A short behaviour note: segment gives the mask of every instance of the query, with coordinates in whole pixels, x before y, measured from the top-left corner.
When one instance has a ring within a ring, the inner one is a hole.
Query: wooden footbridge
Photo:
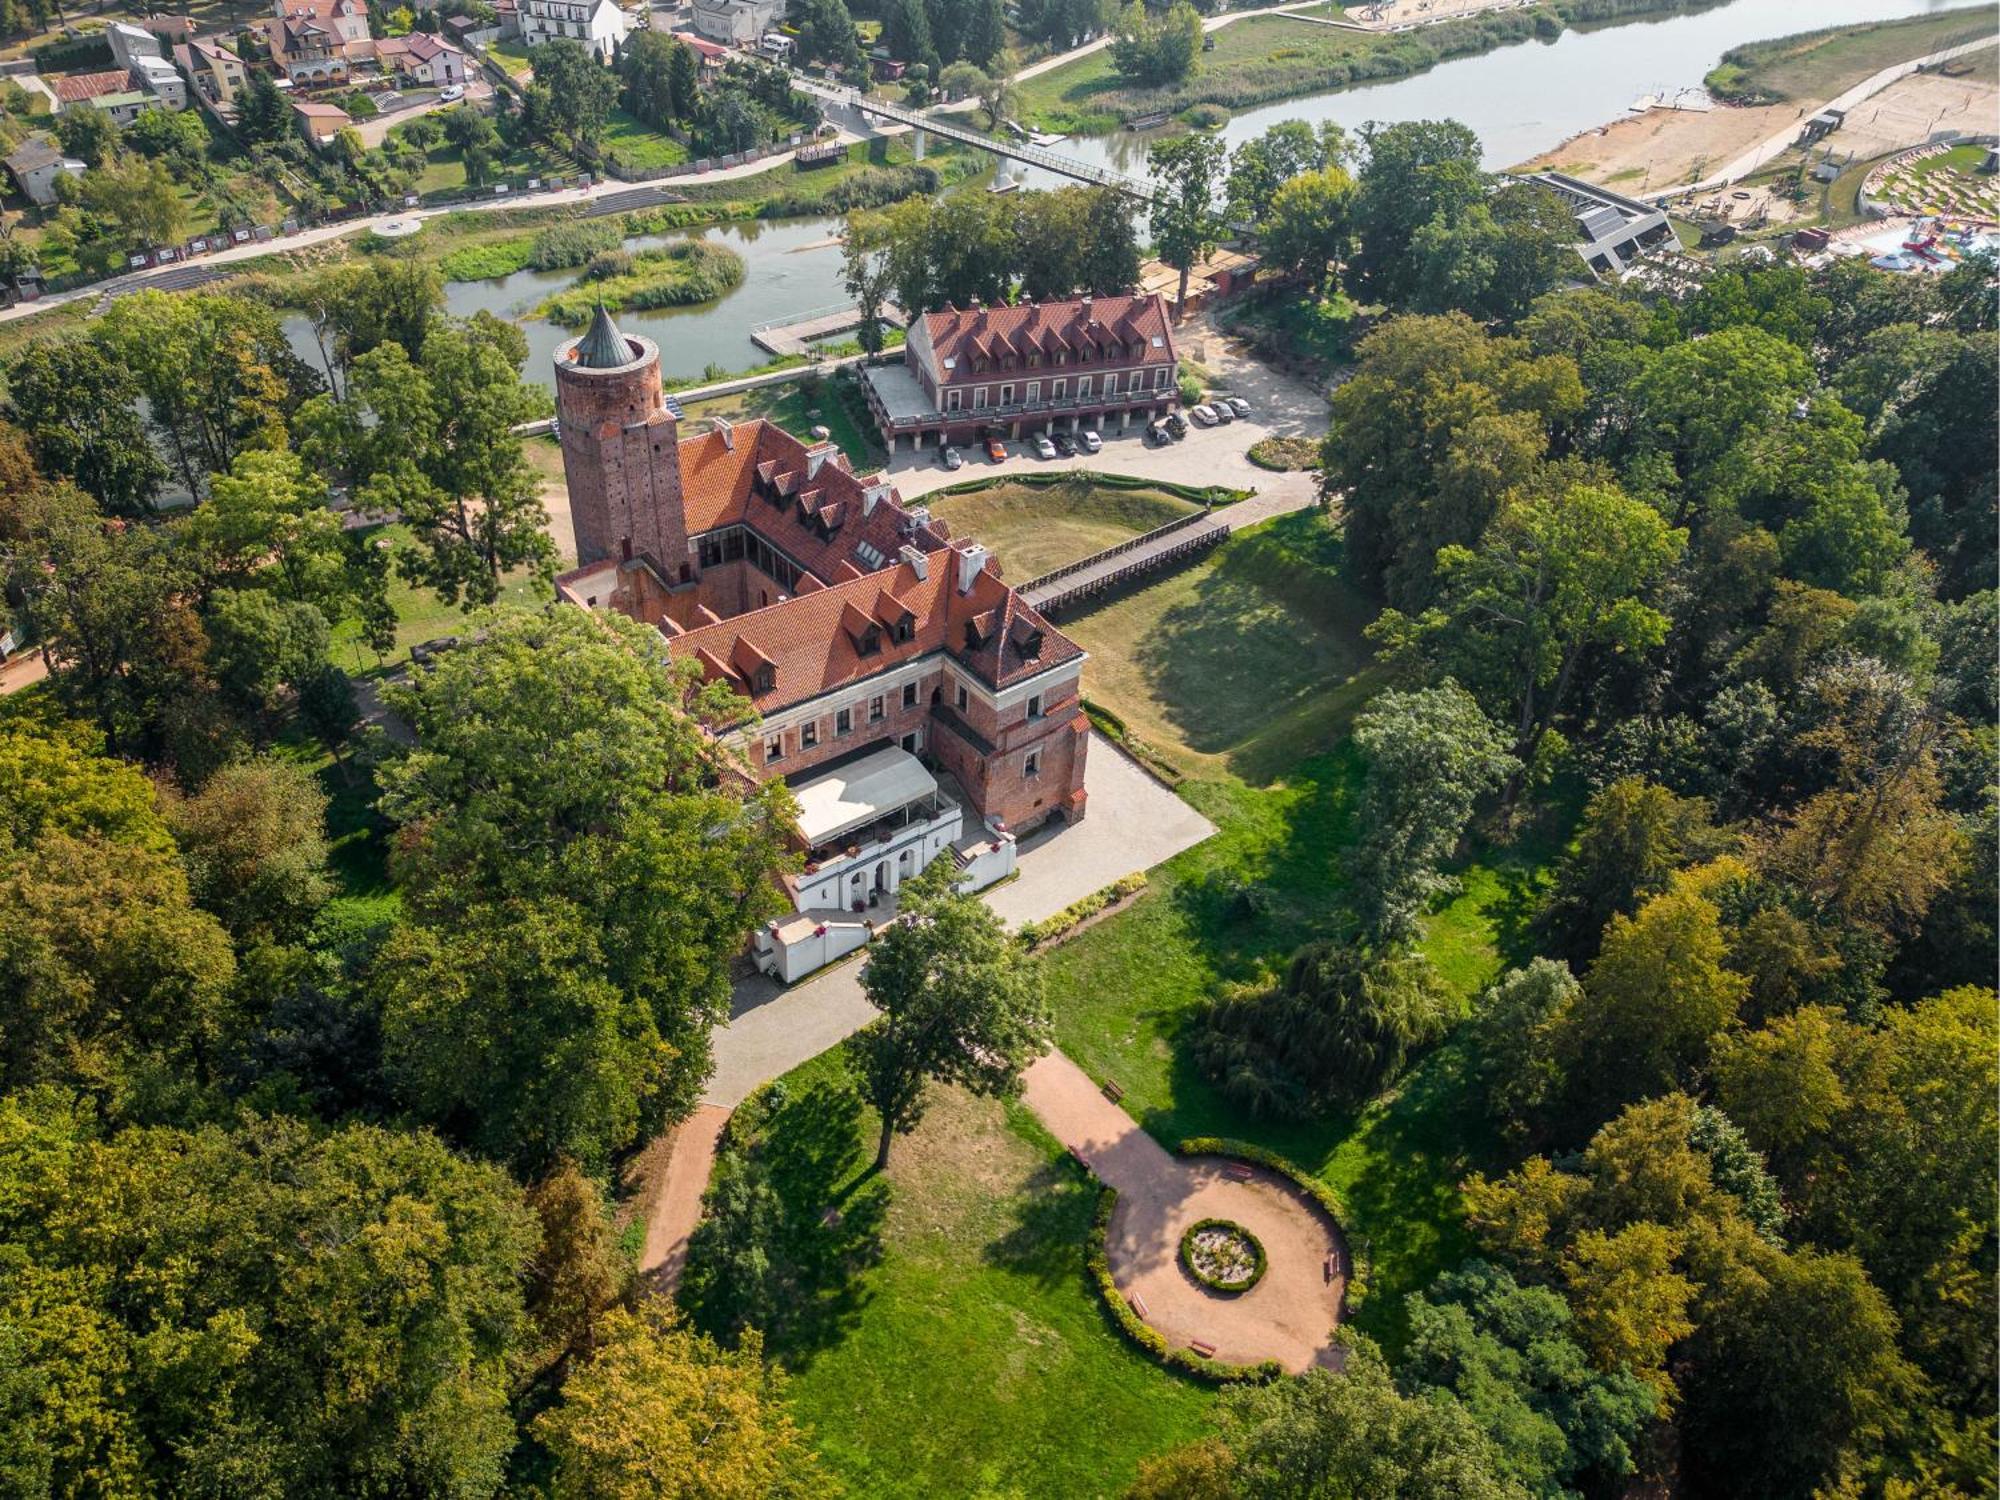
[[[750,333],[751,341],[775,356],[803,355],[809,353],[814,342],[858,329],[864,320],[861,311],[856,305],[846,304],[813,310],[788,319],[756,325]],[[878,321],[899,328],[906,326],[902,309],[893,303],[886,303],[878,310]]]
[[[1050,618],[1090,605],[1137,579],[1185,564],[1217,547],[1230,532],[1206,507],[1021,585],[1018,592],[1037,611]]]

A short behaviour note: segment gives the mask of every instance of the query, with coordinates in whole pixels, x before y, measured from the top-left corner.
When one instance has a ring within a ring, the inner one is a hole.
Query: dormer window
[[[775,667],[767,664],[758,667],[752,675],[752,687],[755,694],[760,696],[772,692],[775,688]]]
[[[897,621],[893,633],[893,639],[898,643],[907,643],[914,638],[914,617],[906,615]]]
[[[881,637],[879,628],[871,626],[862,635],[857,644],[857,653],[862,656],[868,656],[877,653],[881,646]]]

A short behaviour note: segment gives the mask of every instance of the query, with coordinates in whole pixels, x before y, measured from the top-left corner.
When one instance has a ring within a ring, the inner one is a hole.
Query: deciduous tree
[[[1163,194],[1153,207],[1151,228],[1160,260],[1180,271],[1177,307],[1184,309],[1192,265],[1212,252],[1223,227],[1215,208],[1222,177],[1225,149],[1220,141],[1197,134],[1173,137],[1150,148],[1148,165]]]

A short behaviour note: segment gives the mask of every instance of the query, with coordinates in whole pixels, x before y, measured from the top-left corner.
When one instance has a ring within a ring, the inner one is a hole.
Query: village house
[[[352,123],[351,117],[336,105],[294,97],[290,102],[295,126],[304,140],[316,150],[323,150],[332,143],[339,131]]]
[[[575,40],[596,51],[607,61],[630,33],[632,23],[613,0],[520,0],[519,26],[522,43],[530,47],[555,38]]]
[[[777,26],[785,14],[784,0],[693,0],[693,27],[698,34],[715,42],[734,47],[754,47],[763,35]]]
[[[248,83],[248,68],[243,59],[221,38],[196,38],[175,48],[173,54],[183,73],[203,97],[216,104],[233,106],[237,95]]]
[[[662,395],[656,345],[621,333],[601,308],[589,332],[556,351],[557,412],[580,566],[557,579],[559,597],[585,608],[615,611],[659,629],[671,656],[734,688],[756,713],[721,736],[746,776],[786,781],[801,808],[796,834],[805,867],[787,886],[800,918],[758,934],[759,961],[789,979],[865,940],[869,916],[891,903],[900,884],[938,858],[952,858],[970,889],[1012,872],[1015,837],[1049,821],[1082,818],[1088,729],[1079,694],[1084,653],[1009,587],[989,551],[902,502],[885,476],[856,476],[834,443],[807,444],[762,419],[683,436],[679,409]]]
[[[125,67],[57,77],[52,81],[60,107],[65,110],[75,105],[87,103],[105,112],[121,127],[130,125],[145,108],[156,106],[159,102],[142,87],[136,85],[131,71]]]
[[[383,69],[410,83],[433,87],[464,84],[468,75],[466,54],[454,44],[437,36],[421,32],[413,32],[406,36],[382,39],[376,43],[377,60]]]
[[[864,378],[869,404],[885,444],[893,452],[902,438],[914,449],[941,442],[966,442],[989,432],[1019,437],[1022,433],[1149,421],[1175,406],[1177,359],[1169,316],[1159,295],[1102,297],[928,313],[911,322],[902,363],[869,367]]]
[[[275,0],[274,19],[266,34],[274,65],[296,86],[346,81],[354,64],[374,60],[375,50],[364,0]]]
[[[64,174],[81,175],[86,168],[82,161],[64,157],[53,145],[42,139],[29,139],[1,159],[21,192],[33,203],[47,207],[57,202],[56,180]]]

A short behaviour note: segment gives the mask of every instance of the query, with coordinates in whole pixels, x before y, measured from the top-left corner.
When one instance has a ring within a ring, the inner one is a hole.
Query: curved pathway
[[[1337,1369],[1340,1355],[1333,1342],[1348,1265],[1346,1244],[1337,1226],[1289,1181],[1257,1168],[1246,1182],[1230,1177],[1221,1157],[1175,1158],[1099,1090],[1076,1064],[1058,1051],[1031,1064],[1024,1076],[1025,1101],[1048,1128],[1120,1194],[1107,1237],[1107,1256],[1114,1281],[1144,1320],[1178,1346],[1207,1343],[1218,1361],[1243,1365],[1273,1358],[1293,1373],[1318,1365]],[[1233,1296],[1208,1291],[1179,1266],[1178,1249],[1183,1231],[1202,1218],[1228,1219],[1244,1225],[1261,1241],[1267,1256],[1267,1273],[1251,1291]]]

